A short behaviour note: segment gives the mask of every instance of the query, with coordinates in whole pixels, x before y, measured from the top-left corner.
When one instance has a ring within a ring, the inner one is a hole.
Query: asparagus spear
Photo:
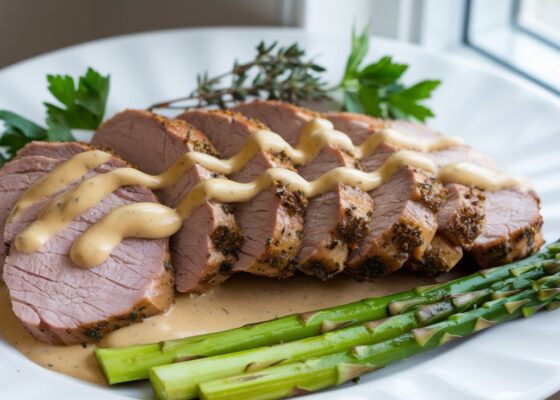
[[[544,268],[553,268],[555,254],[560,253],[560,245],[550,245],[547,251],[508,265],[478,272],[472,275],[441,284],[424,287],[379,298],[373,298],[313,312],[286,316],[281,318],[230,330],[157,343],[119,348],[96,348],[95,355],[109,383],[113,384],[147,378],[149,368],[186,360],[228,353],[295,340],[320,334],[327,327],[334,328],[376,320],[408,311],[414,306],[436,302],[450,296],[486,288],[515,274],[522,274],[538,276],[544,274]]]
[[[149,376],[158,398],[172,400],[197,398],[197,386],[204,382],[266,368],[272,365],[285,364],[348,349],[356,345],[371,344],[394,338],[415,328],[428,325],[443,319],[452,314],[464,310],[491,298],[500,298],[515,293],[532,286],[534,282],[523,277],[513,277],[494,284],[489,288],[454,296],[439,303],[420,306],[413,311],[381,320],[368,322],[326,333],[322,335],[298,340],[271,347],[265,347],[168,365],[156,367],[150,370]],[[553,280],[547,277],[546,283]]]
[[[442,345],[451,340],[467,336],[499,323],[509,321],[522,316],[530,316],[546,305],[556,304],[558,297],[558,290],[555,296],[549,296],[546,289],[528,289],[516,295],[497,299],[484,304],[484,306],[467,312],[454,314],[446,320],[426,327],[417,328],[396,338],[372,345],[355,346],[349,350],[299,362],[265,369],[260,371],[199,384],[199,395],[201,399],[210,400],[232,399],[259,400],[275,399],[304,394],[340,384],[391,363]]]
[[[398,336],[415,328],[444,319],[455,312],[468,309],[473,305],[488,300],[493,292],[490,288],[464,294],[437,303],[421,306],[414,311],[329,332],[319,335],[273,346],[263,347],[232,353],[156,367],[149,371],[150,380],[158,398],[172,400],[197,398],[198,394],[197,390],[200,383],[241,374],[248,371],[255,371],[275,365],[284,364],[345,350],[357,345],[377,343]],[[531,287],[531,281],[523,279],[525,287]]]

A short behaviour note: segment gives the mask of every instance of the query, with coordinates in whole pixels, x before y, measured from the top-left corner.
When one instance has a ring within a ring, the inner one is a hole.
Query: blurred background
[[[560,95],[560,0],[206,0],[202,1],[180,0],[0,0],[0,68],[44,52],[90,40],[141,31],[206,26],[281,26],[300,27],[311,32],[347,35],[354,23],[361,28],[369,22],[372,34],[419,44],[439,50],[461,53],[511,69]]]

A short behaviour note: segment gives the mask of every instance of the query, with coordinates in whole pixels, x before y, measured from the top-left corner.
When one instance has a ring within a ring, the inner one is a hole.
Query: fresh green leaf
[[[362,34],[357,36],[354,30],[352,36],[352,50],[347,62],[342,81],[335,89],[342,91],[343,105],[345,110],[363,113],[377,117],[385,118],[414,119],[424,122],[428,118],[434,115],[430,109],[423,105],[422,101],[430,98],[434,90],[440,85],[440,81],[434,80],[427,80],[419,82],[409,87],[405,86],[400,80],[409,67],[405,64],[395,62],[391,56],[385,56],[376,61],[361,68],[362,63],[368,50],[368,42],[367,29]]]
[[[89,67],[85,74],[79,78],[77,82],[69,75],[47,75],[48,89],[61,106],[48,103],[44,103],[46,107],[46,129],[15,113],[0,109],[0,121],[4,121],[4,131],[0,136],[0,147],[3,147],[9,158],[0,153],[0,165],[4,164],[10,158],[14,157],[18,150],[33,140],[60,141],[75,141],[70,129],[96,129],[103,120],[109,89],[110,81],[109,76],[103,76]]]
[[[389,117],[393,118],[402,119],[408,119],[409,116],[421,122],[425,122],[428,117],[433,117],[434,115],[432,111],[428,108],[422,105],[418,104],[414,99],[410,99],[400,96],[396,96],[389,98],[388,105],[389,103]]]
[[[41,140],[45,138],[45,129],[29,120],[15,113],[8,111],[4,110],[0,110],[0,120],[4,121],[6,132],[11,128],[15,129],[19,131],[27,138],[35,140]]]
[[[369,65],[359,72],[359,78],[361,83],[365,85],[373,85],[378,86],[387,85],[396,82],[403,74],[407,70],[408,66],[405,64],[393,63],[391,56],[385,56],[375,63]]]
[[[46,104],[47,108],[47,140],[52,142],[63,141],[73,141],[75,140],[71,133],[68,123],[64,114],[62,110],[52,105]]]
[[[12,128],[7,128],[0,139],[0,146],[4,146],[11,159],[13,157],[14,157],[18,150],[27,144],[30,140],[19,130],[15,128],[11,127]]]
[[[362,86],[359,90],[358,95],[359,100],[363,109],[363,113],[373,116],[380,116],[382,113],[380,107],[380,99],[378,90],[375,88],[366,86]]]
[[[426,80],[415,84],[407,89],[403,90],[398,96],[416,100],[422,100],[431,98],[431,94],[442,82],[438,80]]]
[[[358,96],[356,93],[348,91],[344,92],[343,97],[344,106],[347,111],[358,113],[363,113],[364,111],[362,105]]]
[[[96,129],[103,120],[104,117],[110,84],[110,76],[103,76],[91,68],[88,68],[86,75],[79,78],[78,94],[76,102],[96,117],[96,125],[90,129]]]
[[[29,142],[35,140],[44,140],[46,137],[46,130],[36,124],[17,114],[4,110],[0,110],[0,120],[4,122],[4,131],[0,137],[0,146],[4,148],[9,157],[8,159],[2,155],[0,162],[2,165],[9,159],[15,156],[18,150],[24,146]]]
[[[71,76],[65,75],[48,75],[49,90],[53,95],[66,108],[62,108],[50,103],[44,103],[47,108],[48,117],[56,120],[59,127],[64,123],[68,129],[96,129],[103,120],[110,82],[109,76],[104,77],[89,67],[86,74],[80,77],[77,85]]]
[[[49,92],[60,102],[68,107],[72,107],[76,96],[76,90],[74,86],[74,81],[72,77],[67,75],[47,75],[48,87]]]
[[[52,142],[56,142],[75,141],[75,139],[71,133],[71,131],[68,127],[62,126],[50,126],[47,132],[47,137],[48,141]]]
[[[353,28],[352,35],[352,41],[351,52],[348,58],[343,79],[343,81],[345,80],[354,78],[357,75],[359,66],[362,62],[364,58],[367,53],[369,46],[369,35],[368,33],[369,29],[367,26],[358,36]]]

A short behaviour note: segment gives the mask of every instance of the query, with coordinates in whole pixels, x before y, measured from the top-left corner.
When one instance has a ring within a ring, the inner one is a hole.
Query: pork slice
[[[413,271],[418,271],[429,277],[434,277],[449,271],[453,266],[457,265],[464,255],[463,248],[449,240],[446,236],[440,234],[436,234],[427,247],[421,259],[412,258],[407,261],[407,267]]]
[[[267,101],[256,101],[243,103],[232,109],[232,110],[242,114],[247,117],[260,121],[273,131],[283,137],[290,145],[295,146],[299,143],[302,130],[310,120],[320,115],[309,110],[298,107],[292,104],[280,101],[269,100]]]
[[[438,228],[438,233],[444,236],[451,242],[463,249],[468,250],[481,233],[484,225],[485,211],[484,203],[485,199],[485,192],[475,187],[456,184],[446,184],[446,201],[437,214]]]
[[[239,259],[234,266],[234,271],[243,271],[263,276],[284,278],[293,275],[295,262],[301,243],[301,231],[303,227],[303,213],[305,206],[305,200],[300,194],[289,190],[279,183],[264,191],[250,201],[236,205],[235,210],[236,219],[244,234],[244,243],[240,250]],[[204,133],[226,159],[240,152],[249,138],[260,129],[268,129],[265,125],[236,113],[225,111],[190,110],[180,115],[178,119],[184,120]],[[231,175],[230,179],[240,182],[251,182],[267,169],[277,167],[295,170],[291,162],[284,156],[261,150],[239,171]]]
[[[373,203],[370,197],[361,190],[344,185],[337,185],[334,190],[309,200],[304,224],[302,249],[298,258],[298,268],[305,273],[324,279],[330,278],[343,270],[350,250],[356,246],[359,240],[367,234],[373,208]],[[258,119],[277,133],[294,147],[299,143],[303,128],[317,115],[309,111],[287,103],[272,101],[259,101],[240,105],[235,110],[249,117]],[[300,174],[307,180],[313,180],[336,167],[356,167],[356,160],[341,149],[327,145],[316,158],[306,165],[298,168]]]
[[[325,280],[344,270],[345,265],[350,249],[354,249],[358,243],[369,231],[369,226],[373,213],[373,201],[371,197],[361,190],[347,185],[339,184],[332,190],[309,200],[308,210],[305,217],[303,247],[298,259],[299,263],[299,269],[308,274],[313,275]],[[300,168],[300,174],[308,180],[315,180],[334,167],[344,167],[355,168],[356,160],[340,149],[328,146],[310,163]]]
[[[52,158],[40,156],[34,156],[28,160],[20,159],[16,159],[4,165],[0,172],[0,232],[4,233],[4,228],[9,215],[14,205],[22,193],[34,182],[42,177],[60,163],[60,161]],[[0,248],[0,274],[1,274],[8,248],[8,244],[4,243]]]
[[[449,213],[450,207],[445,206],[438,216],[439,226],[443,228],[447,237],[453,242],[462,246],[464,250],[471,251],[478,264],[483,268],[508,263],[535,253],[543,244],[541,228],[542,220],[540,213],[540,200],[535,192],[522,189],[505,189],[493,192],[448,183],[448,198],[460,205],[454,208],[455,213]],[[466,162],[496,170],[498,169],[494,161],[486,155],[465,146],[461,146],[430,153],[430,157],[439,167],[451,162]]]
[[[359,279],[374,279],[401,268],[406,261],[407,254],[414,263],[414,268],[418,270],[431,269],[427,264],[429,259],[435,265],[435,256],[444,252],[435,248],[444,241],[437,240],[432,247],[428,244],[437,234],[436,212],[444,203],[445,190],[432,177],[411,167],[402,167],[409,170],[398,179],[394,177],[370,193],[374,200],[374,208],[372,230],[376,236],[369,235],[372,246],[371,253],[363,248],[351,255],[351,264],[353,268],[349,268],[349,272],[353,274]],[[387,121],[353,113],[333,113],[324,114],[325,118],[329,119],[337,130],[344,132],[348,135],[355,145],[359,145],[380,129],[387,128],[397,129],[405,134],[423,139],[437,137],[438,133],[429,130],[419,125],[403,121]],[[376,150],[361,161],[366,171],[374,171],[383,165],[386,160],[400,149],[388,143],[381,143]],[[400,231],[393,226],[408,227],[409,231],[418,233],[417,240],[412,240],[405,249],[394,244],[402,240],[395,236]],[[433,256],[424,260],[423,255],[428,248]],[[386,193],[390,190],[400,190],[401,193]],[[436,263],[440,266],[452,258]],[[398,222],[400,217],[398,213],[402,213],[402,220]],[[367,243],[362,243],[362,247],[367,247]],[[380,204],[383,202],[392,202],[389,204]]]
[[[360,145],[374,133],[382,129],[391,128],[396,130],[402,133],[422,140],[435,138],[442,135],[424,125],[407,121],[397,120],[386,120],[352,112],[329,112],[322,115],[327,119],[333,123],[335,129],[347,133],[355,145]]]
[[[35,219],[48,199],[42,199],[24,210],[20,218],[5,225],[4,240],[9,247],[3,272],[3,278],[9,291],[15,314],[32,334],[40,340],[55,344],[72,344],[96,341],[111,331],[165,310],[173,300],[173,282],[171,272],[166,266],[168,262],[168,240],[125,239],[104,263],[94,268],[86,269],[77,267],[69,257],[70,247],[77,237],[110,211],[121,206],[138,202],[157,202],[155,195],[148,189],[137,186],[118,189],[71,223],[69,227],[53,237],[38,251],[29,254],[19,253],[13,244],[16,236]],[[45,153],[52,156],[57,155],[59,159],[38,155],[25,155],[39,153],[40,144],[28,145],[35,147],[33,152],[22,149],[23,156],[5,165],[0,174],[2,204],[14,203],[19,195],[35,182],[42,178],[74,151],[61,148],[67,146],[76,150],[75,144],[57,143],[45,145]],[[114,158],[89,173],[86,177],[106,172],[114,168],[126,165],[123,161]],[[76,185],[78,181],[63,189],[67,190]],[[52,151],[56,147],[60,147],[59,151]]]
[[[58,160],[66,160],[80,153],[91,149],[91,146],[85,143],[77,142],[66,142],[64,146],[60,146],[58,142],[53,142],[33,141],[22,148],[16,154],[17,158],[21,158],[31,156],[40,156],[47,157]],[[120,165],[126,165],[122,161],[117,158],[110,161]]]
[[[238,253],[242,240],[242,234],[235,221],[233,212],[228,205],[213,201],[207,201],[197,208],[171,240],[172,244],[171,257],[176,276],[176,287],[178,291],[196,294],[204,292],[224,281],[230,276],[233,265],[238,259]],[[95,134],[92,141],[95,145],[112,149],[127,161],[137,166],[141,170],[150,174],[158,174],[166,170],[182,155],[188,152],[196,151],[218,156],[217,151],[202,133],[184,121],[169,120],[150,112],[141,110],[127,110],[118,114],[103,124]],[[157,195],[166,206],[175,207],[183,196],[204,179],[223,177],[196,164],[171,187],[158,191]]]
[[[441,202],[441,186],[430,177],[422,171],[410,167],[402,168],[383,184],[369,193],[373,200],[374,206],[371,225],[369,234],[358,244],[358,248],[351,253],[345,271],[359,280],[374,280],[382,276],[400,269],[409,258],[421,259],[437,231],[437,224],[435,213]]]
[[[542,228],[543,220],[540,214],[540,200],[534,191],[528,191],[516,188],[511,188],[493,192],[489,191],[485,192],[486,199],[485,203],[486,217],[482,233],[475,241],[470,251],[479,266],[486,268],[504,264],[526,257],[536,252],[543,245]]]
[[[26,145],[18,151],[16,159],[4,166],[0,171],[0,176],[3,183],[0,188],[2,199],[0,206],[0,232],[4,232],[5,223],[13,206],[21,194],[36,180],[40,177],[49,172],[61,162],[81,152],[86,151],[92,148],[83,143],[70,142],[62,146],[57,143],[35,141]],[[3,267],[7,246],[0,246],[0,276]],[[121,160],[114,158],[109,161],[110,164],[117,166],[123,166],[126,164]],[[30,160],[23,160],[28,157]]]

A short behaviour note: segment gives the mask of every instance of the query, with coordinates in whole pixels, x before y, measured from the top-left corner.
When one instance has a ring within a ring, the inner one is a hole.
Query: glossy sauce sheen
[[[443,137],[425,141],[405,136],[390,128],[374,133],[360,147],[355,147],[347,135],[334,129],[331,123],[323,119],[314,119],[305,127],[298,148],[293,148],[278,135],[268,131],[259,131],[248,139],[243,149],[229,160],[221,160],[206,154],[193,152],[185,154],[172,166],[160,175],[152,176],[132,168],[120,168],[85,180],[71,190],[51,200],[33,223],[18,236],[15,243],[18,251],[29,253],[39,250],[46,241],[68,226],[71,221],[99,202],[110,193],[123,186],[130,185],[140,185],[153,189],[160,189],[171,186],[194,164],[199,164],[212,171],[230,174],[241,169],[258,151],[283,152],[297,165],[304,165],[318,155],[321,149],[327,145],[339,146],[360,159],[370,154],[385,140],[407,150],[395,152],[376,171],[366,172],[351,168],[340,167],[332,169],[313,181],[307,181],[295,172],[280,168],[268,169],[252,182],[240,183],[225,179],[210,179],[199,183],[182,199],[176,209],[153,203],[138,203],[121,207],[108,214],[77,239],[72,247],[71,257],[78,266],[89,268],[99,265],[108,258],[113,250],[126,237],[160,238],[172,236],[196,208],[208,200],[216,200],[220,202],[247,202],[265,189],[279,181],[294,191],[301,191],[308,199],[327,192],[340,183],[359,188],[364,191],[371,191],[387,180],[403,166],[412,166],[429,172],[445,183],[454,182],[477,186],[489,190],[497,190],[505,187],[520,186],[521,182],[518,178],[468,163],[454,163],[445,166],[438,171],[434,163],[421,153],[461,145],[461,141],[455,138]],[[86,172],[88,167],[97,165],[105,153],[93,150],[72,158],[57,168],[44,179],[29,189],[16,204],[10,219],[16,219],[19,212],[34,201],[66,186],[69,180],[64,178],[78,171]],[[45,180],[52,182],[49,186],[42,184]]]
[[[380,283],[358,283],[349,278],[341,276],[334,280],[323,282],[308,277],[298,276],[282,281],[247,275],[234,276],[224,284],[205,295],[193,299],[186,295],[177,295],[175,304],[164,314],[148,318],[142,322],[118,330],[106,336],[100,343],[100,347],[111,347],[150,343],[228,329],[285,315],[347,303],[370,297],[374,297],[405,290],[418,286],[433,283],[431,280],[417,279],[410,273],[400,272],[388,276]],[[85,348],[80,345],[68,346],[60,346],[50,345],[37,340],[28,333],[12,312],[6,287],[2,286],[0,290],[0,337],[34,362],[46,368],[87,381],[104,385],[105,381],[92,352],[95,346],[89,345]]]

